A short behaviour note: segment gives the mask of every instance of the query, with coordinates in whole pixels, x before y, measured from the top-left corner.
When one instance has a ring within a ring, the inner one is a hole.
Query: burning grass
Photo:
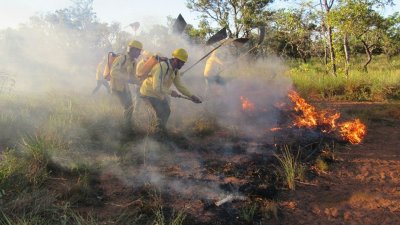
[[[241,103],[242,107],[242,110],[245,112],[254,112],[255,108],[255,106],[253,102],[252,102],[247,98],[243,96],[240,96]]]
[[[353,144],[359,144],[363,139],[366,133],[366,126],[358,119],[353,120],[355,121],[342,122],[344,123],[339,124],[339,131],[343,139]]]
[[[49,102],[45,106],[33,100],[26,105],[9,101],[5,106],[9,108],[31,108],[19,114],[13,114],[14,110],[3,112],[0,118],[16,117],[12,123],[15,131],[23,131],[24,127],[18,124],[30,124],[32,118],[39,118],[33,128],[15,134],[25,133],[12,141],[1,143],[0,184],[1,195],[0,200],[3,210],[3,220],[18,224],[20,219],[27,221],[46,221],[42,209],[52,209],[54,218],[64,216],[66,223],[84,223],[88,224],[105,223],[129,224],[133,221],[138,224],[212,224],[219,223],[248,224],[253,221],[278,220],[277,193],[287,188],[294,189],[297,181],[306,181],[316,159],[332,139],[327,139],[325,135],[333,135],[342,125],[337,114],[318,114],[317,110],[303,101],[304,108],[299,107],[296,116],[301,116],[300,110],[310,109],[308,116],[314,118],[303,121],[313,126],[305,128],[297,120],[292,124],[272,132],[267,129],[253,136],[244,129],[245,123],[260,122],[259,117],[269,116],[271,111],[259,106],[249,98],[243,96],[237,99],[239,108],[235,115],[245,116],[241,126],[226,126],[207,113],[195,118],[189,127],[179,128],[170,133],[167,139],[160,141],[150,135],[151,120],[146,124],[134,121],[135,133],[124,134],[117,125],[122,115],[113,108],[82,99],[75,99]],[[292,118],[292,111],[282,111],[283,118]],[[39,107],[46,111],[46,118],[35,112]],[[37,193],[36,198],[27,198],[24,193]],[[154,190],[162,197],[154,198],[150,190]],[[30,215],[20,214],[25,210],[32,211]],[[22,208],[15,207],[25,198]],[[355,130],[350,126],[347,130],[348,135]],[[97,213],[95,218],[89,209]],[[44,204],[35,206],[36,201]],[[1,125],[7,121],[0,119]],[[16,163],[19,158],[24,163]],[[324,120],[329,115],[334,117]],[[22,154],[27,157],[18,158]]]
[[[358,119],[351,121],[344,122],[340,123],[337,122],[340,117],[340,113],[336,112],[328,112],[323,110],[321,111],[317,111],[316,108],[309,104],[294,91],[291,91],[288,96],[292,100],[295,105],[294,107],[294,111],[300,113],[294,119],[293,126],[299,127],[303,127],[311,129],[317,129],[324,133],[332,133],[338,130],[342,139],[349,142],[353,144],[359,144],[363,139],[366,133],[366,126]]]

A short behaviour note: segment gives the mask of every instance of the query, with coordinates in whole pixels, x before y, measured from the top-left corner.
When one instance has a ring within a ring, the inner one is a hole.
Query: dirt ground
[[[165,155],[155,157],[154,168],[149,160],[144,179],[159,179],[158,183],[162,192],[162,199],[154,200],[154,196],[145,185],[138,185],[136,180],[131,184],[114,173],[102,173],[94,189],[103,191],[92,198],[97,200],[100,196],[101,204],[94,203],[87,207],[81,207],[80,212],[94,210],[103,220],[103,224],[115,224],[116,216],[130,221],[142,214],[151,214],[154,207],[162,202],[166,211],[176,208],[184,208],[187,215],[184,224],[254,224],[283,225],[302,224],[306,225],[347,224],[400,224],[400,104],[364,103],[313,103],[319,108],[338,109],[344,119],[360,118],[367,125],[367,134],[363,142],[358,145],[336,144],[334,161],[329,165],[329,169],[306,181],[297,183],[295,191],[283,190],[275,190],[270,184],[274,182],[269,165],[273,165],[274,156],[265,154],[270,148],[268,143],[237,139],[228,146],[223,145],[223,133],[218,133],[201,140],[201,145],[185,139],[179,136],[174,138],[173,144],[184,150],[174,152],[169,158]],[[254,216],[252,221],[243,220],[243,209],[247,209],[255,202],[264,206],[272,200],[278,204],[278,215],[267,218],[258,214]],[[221,198],[223,192],[237,193],[247,197],[246,201],[235,201],[216,207],[213,203]],[[123,172],[140,171],[140,169],[126,166]],[[262,153],[256,151],[251,153],[252,145],[256,145],[255,149],[261,149]],[[140,175],[130,174],[136,179]],[[131,156],[135,159],[141,157]],[[148,155],[148,160],[153,157]],[[135,224],[141,224],[140,220]]]
[[[298,184],[295,191],[282,194],[280,204],[281,215],[276,224],[366,224],[400,224],[400,105],[374,104],[332,104],[331,106],[342,112],[343,116],[354,114],[364,116],[367,121],[368,132],[362,144],[348,147],[341,149],[336,152],[337,159],[326,173],[322,173],[313,180],[303,184]]]

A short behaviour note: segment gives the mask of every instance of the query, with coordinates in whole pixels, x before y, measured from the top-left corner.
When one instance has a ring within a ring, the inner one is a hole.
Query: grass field
[[[348,144],[334,143],[334,139],[312,133],[295,141],[278,144],[267,143],[265,136],[251,139],[238,127],[221,126],[212,115],[204,113],[200,116],[178,121],[167,143],[158,142],[151,137],[154,116],[143,108],[140,115],[135,113],[132,123],[136,134],[127,134],[122,131],[122,111],[120,105],[107,97],[86,97],[70,93],[49,93],[41,95],[23,96],[9,94],[0,94],[0,224],[175,224],[249,224],[279,220],[279,200],[275,193],[294,191],[297,184],[304,184],[321,172],[326,174],[335,158],[335,151],[349,148]],[[371,63],[368,73],[362,72],[355,65],[348,78],[341,73],[336,77],[325,73],[324,66],[314,61],[307,64],[292,63],[288,72],[301,96],[311,100],[338,101],[374,101],[387,102],[400,100],[400,57],[388,61],[383,57]],[[397,105],[393,105],[383,112],[358,111],[355,116],[350,109],[348,117],[357,116],[368,122],[381,117],[378,113],[398,115]],[[224,197],[228,193],[236,193],[239,200],[217,207],[212,203]],[[252,114],[243,116],[250,121]],[[303,144],[305,138],[312,141]]]
[[[389,59],[382,56],[376,56],[369,66],[368,73],[364,72],[361,68],[363,58],[356,58],[347,77],[339,67],[337,78],[331,74],[326,72],[325,67],[318,58],[306,64],[297,62],[292,62],[288,73],[292,79],[297,90],[302,96],[307,96],[307,98],[330,100],[359,101],[387,101],[400,99],[400,57],[396,57]]]

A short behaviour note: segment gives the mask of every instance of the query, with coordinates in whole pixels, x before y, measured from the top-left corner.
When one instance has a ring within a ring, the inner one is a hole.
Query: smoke
[[[185,118],[195,118],[200,114],[208,114],[214,117],[218,123],[224,127],[239,127],[244,135],[253,136],[260,136],[267,130],[275,126],[278,119],[278,111],[275,105],[283,101],[287,98],[287,94],[292,85],[291,80],[285,75],[286,71],[286,67],[282,61],[276,57],[263,58],[255,60],[244,57],[240,58],[230,55],[226,62],[227,66],[221,74],[222,84],[211,84],[207,87],[205,84],[205,80],[202,75],[202,71],[194,70],[194,74],[186,75],[182,78],[193,91],[193,93],[199,96],[203,99],[203,104],[197,105],[185,100],[174,100],[173,102],[175,115],[172,120],[177,124]],[[243,110],[242,100],[248,100],[254,107],[251,109]],[[204,62],[203,67],[198,65],[198,68],[204,69]]]
[[[74,90],[82,90],[84,88],[88,88],[88,84],[93,82],[94,73],[93,68],[94,57],[87,53],[87,49],[82,49],[72,47],[67,38],[73,35],[71,32],[63,29],[58,29],[56,34],[47,34],[40,30],[34,27],[24,26],[15,30],[10,29],[1,32],[0,56],[2,69],[15,75],[15,92],[24,94],[35,93],[43,93],[51,91],[55,91],[59,93]]]
[[[76,30],[52,24],[33,22],[17,29],[0,31],[0,64],[2,69],[15,75],[16,84],[14,92],[21,97],[28,96],[33,99],[24,106],[19,105],[12,111],[4,113],[13,118],[12,132],[19,135],[22,131],[35,133],[39,130],[43,135],[53,135],[68,144],[68,151],[53,153],[52,160],[64,167],[71,168],[80,163],[93,165],[101,164],[104,172],[113,174],[132,187],[137,187],[150,183],[164,190],[172,190],[183,195],[209,199],[225,194],[216,181],[203,179],[204,161],[201,155],[194,152],[187,155],[181,155],[189,149],[179,149],[176,145],[170,146],[171,143],[161,143],[148,138],[127,142],[122,141],[122,136],[119,125],[122,115],[122,107],[117,100],[105,95],[91,96],[91,91],[96,86],[95,74],[97,64],[109,49],[110,43],[99,45],[99,31],[94,27],[83,30]],[[194,120],[199,114],[210,113],[220,125],[226,127],[236,126],[247,135],[261,134],[276,123],[277,115],[274,105],[285,97],[292,83],[285,75],[285,64],[277,58],[271,57],[256,60],[248,57],[241,57],[238,61],[238,54],[231,45],[220,49],[224,53],[227,66],[221,75],[225,81],[225,85],[212,85],[206,90],[203,74],[205,59],[185,73],[182,79],[190,91],[204,100],[202,104],[195,104],[185,99],[171,99],[172,112],[169,124],[170,129],[182,129],[184,120]],[[166,26],[156,25],[135,36],[124,33],[114,39],[124,43],[111,43],[115,46],[126,46],[129,40],[136,39],[142,42],[145,50],[169,57],[175,48],[185,48],[189,54],[189,60],[181,70],[186,69],[213,49],[209,46],[192,45],[189,39],[183,35],[172,35]],[[241,97],[245,97],[255,105],[254,112],[247,112],[242,109]],[[178,174],[175,176],[165,175],[175,169]],[[1,108],[9,108],[13,103],[3,103]],[[114,47],[115,52],[121,50]],[[230,143],[223,144],[229,147]],[[0,139],[11,138],[7,136]]]
[[[102,161],[104,165],[103,173],[111,174],[129,186],[134,188],[138,188],[146,184],[149,184],[158,189],[156,190],[165,193],[178,193],[182,197],[190,199],[217,199],[226,194],[226,192],[220,188],[219,183],[214,180],[210,180],[204,179],[203,159],[201,155],[195,152],[191,152],[183,151],[175,146],[172,148],[169,144],[157,142],[149,137],[141,141],[132,144],[126,149],[130,152],[127,155],[127,160],[140,160],[140,163],[130,163],[123,166],[115,157],[104,155],[97,159]]]
[[[186,70],[191,67],[188,71],[183,74],[182,80],[186,87],[194,94],[198,96],[203,100],[203,104],[195,104],[185,99],[170,99],[172,111],[169,123],[171,127],[184,125],[185,121],[193,120],[206,113],[214,117],[222,126],[229,127],[233,126],[240,127],[243,132],[250,136],[261,134],[275,126],[278,118],[276,104],[286,99],[288,90],[292,87],[292,81],[285,75],[287,69],[285,64],[280,58],[273,56],[261,58],[255,58],[246,53],[252,46],[245,44],[239,45],[234,42],[228,42],[217,50],[223,61],[221,76],[224,81],[224,85],[211,85],[207,87],[205,83],[205,79],[203,75],[207,57],[199,62],[198,61],[213,50],[219,43],[213,46],[197,45],[193,45],[188,38],[183,35],[171,35],[167,30],[159,30],[158,36],[147,38],[146,33],[137,36],[137,39],[143,42],[145,49],[155,54],[171,57],[171,52],[177,48],[185,48],[189,54],[189,59],[181,70],[181,72]],[[249,113],[243,112],[242,107],[241,96],[252,102],[255,106],[254,112]]]

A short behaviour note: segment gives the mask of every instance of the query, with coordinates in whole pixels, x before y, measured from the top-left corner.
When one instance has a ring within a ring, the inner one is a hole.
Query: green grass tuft
[[[297,155],[293,155],[291,151],[289,146],[285,145],[281,151],[281,155],[275,154],[276,157],[280,163],[285,181],[287,185],[290,190],[295,190],[295,180],[298,168],[299,162],[299,152]]]

